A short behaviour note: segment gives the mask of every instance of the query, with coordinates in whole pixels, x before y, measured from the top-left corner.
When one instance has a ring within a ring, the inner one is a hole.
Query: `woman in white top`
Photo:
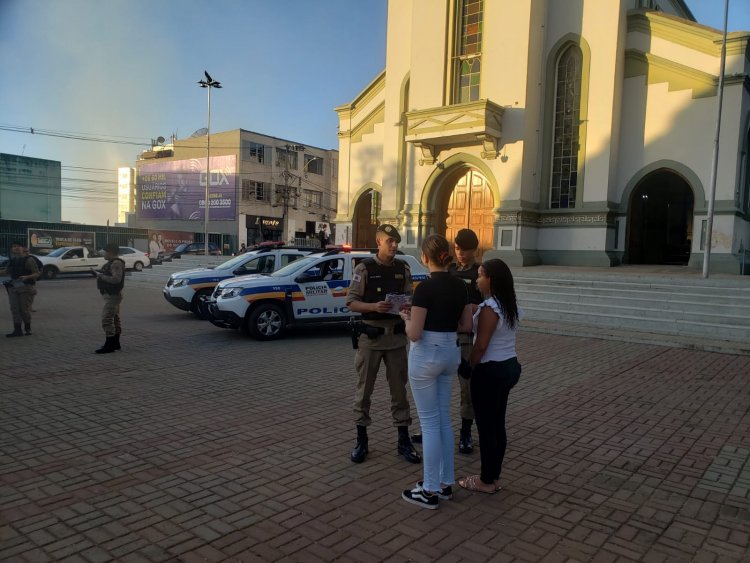
[[[500,476],[507,443],[505,420],[509,391],[519,382],[521,367],[516,356],[516,332],[521,312],[517,306],[512,274],[509,268],[502,260],[492,259],[480,265],[477,283],[478,288],[485,298],[474,315],[474,345],[469,361],[473,369],[471,377],[471,392],[480,444],[481,474],[469,476],[458,480],[459,485],[468,490],[487,493],[494,493],[500,490]]]

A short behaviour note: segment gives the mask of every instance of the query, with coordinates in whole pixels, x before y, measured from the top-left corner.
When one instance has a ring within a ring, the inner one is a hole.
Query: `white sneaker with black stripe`
[[[438,508],[439,499],[437,494],[428,493],[420,486],[418,486],[410,490],[404,490],[402,493],[402,498],[409,503],[428,509],[434,510]]]
[[[449,485],[442,488],[434,493],[438,496],[440,500],[450,500],[453,498],[452,491],[452,487],[453,486]],[[418,481],[416,487],[423,488],[423,481]]]

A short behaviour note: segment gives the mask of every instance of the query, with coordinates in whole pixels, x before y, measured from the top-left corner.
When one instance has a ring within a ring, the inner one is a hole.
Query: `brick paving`
[[[341,329],[299,330],[280,342],[260,343],[196,320],[165,303],[157,286],[137,279],[130,276],[123,311],[123,352],[102,356],[91,353],[104,341],[98,323],[101,300],[90,277],[43,281],[35,306],[33,337],[0,340],[0,560],[5,561],[467,561],[749,561],[750,557],[750,367],[746,357],[641,344],[526,332],[519,337],[519,356],[525,370],[509,404],[509,448],[503,475],[504,491],[490,496],[459,491],[436,511],[421,510],[399,500],[400,491],[421,478],[421,469],[395,456],[396,434],[389,421],[387,387],[381,376],[375,390],[369,459],[357,466],[347,459],[355,436],[350,411],[353,392],[353,355],[347,334]],[[457,474],[479,471],[479,455],[457,455]],[[0,327],[10,326],[8,307],[0,305]]]

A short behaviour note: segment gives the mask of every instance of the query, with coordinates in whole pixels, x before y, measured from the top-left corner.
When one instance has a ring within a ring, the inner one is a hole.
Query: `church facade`
[[[339,180],[337,242],[371,247],[378,223],[393,223],[402,233],[402,249],[416,255],[423,237],[437,232],[451,239],[457,230],[468,226],[478,233],[483,257],[500,257],[512,265],[555,264],[559,265],[686,264],[700,269],[703,256],[717,112],[722,32],[697,24],[683,0],[389,0],[386,67],[352,102],[336,108],[339,119]],[[750,55],[747,31],[728,34],[712,246],[712,271],[739,272],[742,251],[750,246]]]

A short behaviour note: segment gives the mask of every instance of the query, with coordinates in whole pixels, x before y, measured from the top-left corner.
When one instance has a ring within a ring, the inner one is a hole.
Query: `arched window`
[[[459,0],[455,3],[457,7],[456,16],[457,25],[454,61],[454,103],[461,103],[479,100],[480,94],[481,51],[483,28],[483,16],[484,0]]]
[[[557,63],[555,85],[554,118],[550,182],[550,208],[575,208],[577,199],[578,177],[578,162],[580,142],[580,131],[581,121],[580,117],[581,97],[582,55],[580,48],[572,44],[562,52]]]

